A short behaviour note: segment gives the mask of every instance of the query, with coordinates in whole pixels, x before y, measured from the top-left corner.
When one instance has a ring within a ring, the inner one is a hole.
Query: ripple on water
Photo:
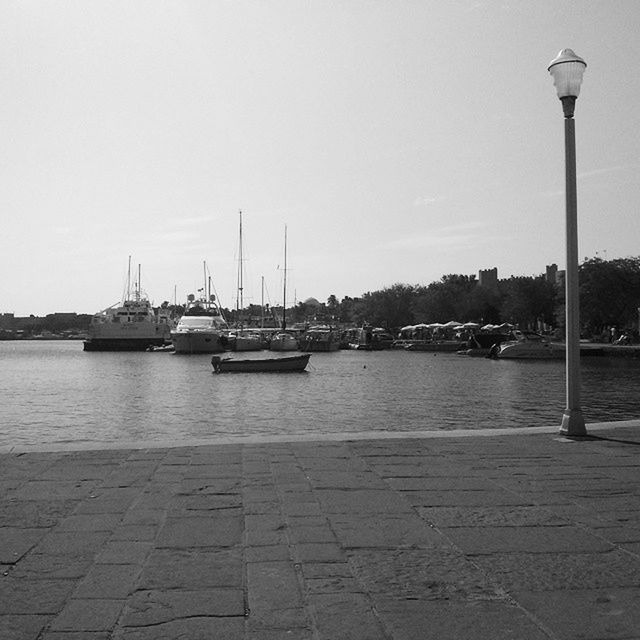
[[[379,431],[410,431],[522,427],[559,424],[564,406],[564,362],[539,362],[498,361],[447,354],[416,353],[400,351],[378,352],[347,351],[312,355],[306,374],[251,374],[213,375],[209,355],[179,356],[169,353],[84,353],[80,342],[0,342],[0,391],[2,395],[0,447],[77,442],[100,445],[136,441],[185,443],[215,438],[280,435],[314,435]],[[640,362],[595,358],[582,362],[583,408],[588,423],[639,418],[640,404],[636,391],[640,373]]]

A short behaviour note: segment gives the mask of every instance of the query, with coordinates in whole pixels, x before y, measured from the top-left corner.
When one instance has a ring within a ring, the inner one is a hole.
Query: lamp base
[[[584,419],[581,409],[565,409],[560,429],[560,434],[567,436],[578,437],[587,435]]]

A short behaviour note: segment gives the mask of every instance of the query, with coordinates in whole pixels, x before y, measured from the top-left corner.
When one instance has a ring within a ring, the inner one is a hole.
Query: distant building
[[[558,275],[558,271],[557,264],[554,263],[546,266],[546,281],[553,284],[557,284]]]
[[[478,281],[478,285],[494,291],[497,291],[498,287],[498,271],[497,267],[490,269],[480,270],[479,273]]]

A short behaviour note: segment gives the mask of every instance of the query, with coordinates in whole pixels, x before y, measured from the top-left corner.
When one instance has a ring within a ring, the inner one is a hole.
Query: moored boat
[[[565,357],[565,352],[566,348],[564,344],[553,342],[541,335],[534,332],[516,330],[514,333],[515,339],[502,342],[497,348],[492,348],[490,356],[502,359],[561,359]]]
[[[236,307],[236,322],[235,329],[228,334],[229,342],[229,348],[233,351],[257,351],[262,350],[265,346],[261,333],[257,331],[248,330],[244,328],[242,316],[244,312],[244,303],[243,296],[244,288],[243,283],[244,277],[243,254],[243,236],[242,213],[240,210],[239,215],[239,238],[238,261],[238,277]]]
[[[472,334],[465,345],[458,353],[475,357],[485,357],[489,356],[491,352],[497,353],[501,343],[514,339],[514,334],[510,331],[509,333],[497,332],[480,332]]]
[[[171,320],[169,310],[162,308],[155,310],[140,287],[140,266],[138,270],[138,277],[132,294],[130,284],[131,277],[130,258],[129,260],[127,290],[124,300],[93,315],[87,334],[87,339],[83,344],[84,351],[142,351],[167,344],[170,338]]]
[[[197,300],[192,293],[188,298],[187,308],[175,328],[170,334],[175,353],[182,354],[205,353],[215,353],[224,351],[228,341],[226,334],[228,326],[215,300],[215,296],[203,297]]]
[[[245,351],[259,351],[265,348],[265,341],[261,333],[245,330],[239,330],[228,334],[230,350],[238,352]]]
[[[241,373],[264,372],[303,372],[308,364],[310,354],[306,353],[300,355],[270,358],[241,359],[223,358],[219,356],[213,356],[211,362],[213,367],[214,373],[237,372]]]
[[[392,348],[394,342],[394,338],[390,332],[383,328],[372,328],[368,326],[348,329],[347,335],[341,339],[346,342],[346,348],[360,350],[383,350]]]
[[[281,331],[272,335],[270,340],[269,349],[272,351],[296,351],[299,347],[298,339],[292,334],[285,331]]]
[[[310,327],[299,339],[299,347],[301,351],[316,352],[332,352],[340,349],[341,336],[339,331],[329,326]]]
[[[296,336],[291,333],[286,331],[287,327],[286,316],[287,275],[287,227],[285,224],[284,243],[284,258],[283,281],[283,313],[282,317],[281,330],[275,333],[271,336],[269,347],[270,351],[294,351],[300,349],[300,342]]]

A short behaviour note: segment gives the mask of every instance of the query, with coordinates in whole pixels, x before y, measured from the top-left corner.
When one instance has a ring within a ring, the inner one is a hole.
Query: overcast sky
[[[281,303],[284,227],[288,228],[288,304],[308,298],[354,297],[398,283],[428,284],[449,273],[476,274],[479,269],[497,267],[499,277],[541,274],[551,262],[564,269],[564,145],[562,109],[546,67],[562,48],[570,47],[588,63],[576,111],[580,258],[640,256],[640,1],[492,0],[233,0],[0,1],[0,311],[22,315],[74,311],[91,314],[120,300],[126,286],[129,255],[135,272],[141,264],[142,287],[154,302],[182,300],[203,285],[205,260],[224,307],[236,306],[239,209],[244,213],[244,302],[260,303],[263,276],[269,303]]]

